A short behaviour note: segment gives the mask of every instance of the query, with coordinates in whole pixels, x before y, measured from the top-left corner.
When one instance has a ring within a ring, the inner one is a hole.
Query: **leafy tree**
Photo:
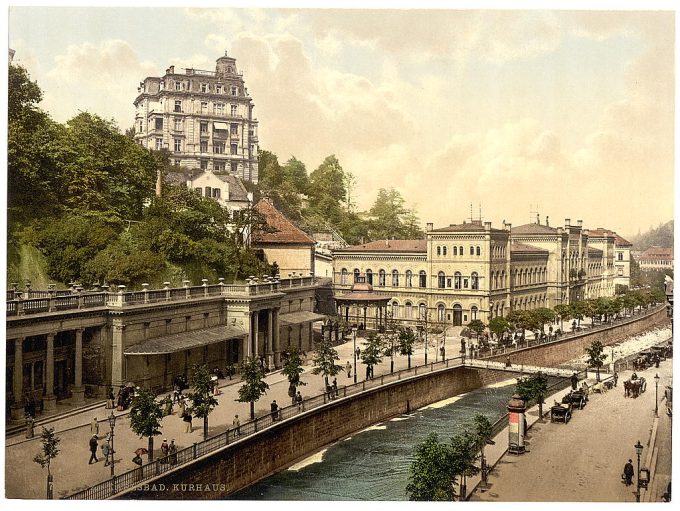
[[[527,328],[531,328],[534,323],[533,319],[528,311],[516,309],[509,312],[506,318],[509,323],[512,324],[515,329],[520,329],[522,332],[522,337],[524,337],[524,332]]]
[[[293,155],[284,165],[283,170],[284,177],[286,182],[291,184],[297,193],[306,194],[309,184],[309,179],[305,165]]]
[[[322,340],[316,343],[313,361],[314,368],[311,370],[314,375],[323,374],[326,388],[329,386],[328,376],[334,376],[340,373],[343,368],[335,362],[340,359],[337,352],[327,340]]]
[[[474,319],[466,326],[476,334],[476,338],[479,339],[479,336],[483,334],[485,327],[484,323],[480,320],[478,319]]]
[[[552,323],[556,317],[556,313],[552,309],[546,308],[539,308],[531,311],[533,315],[535,320],[538,324],[541,331],[544,331],[544,325],[547,323]]]
[[[254,403],[260,399],[270,387],[264,380],[264,374],[258,360],[250,357],[246,357],[241,364],[241,376],[244,383],[238,390],[238,402],[250,403],[250,417],[252,421],[255,418]]]
[[[212,379],[211,374],[206,365],[200,365],[193,368],[190,380],[190,385],[193,390],[188,396],[192,403],[191,410],[195,416],[203,419],[203,425],[204,439],[208,438],[208,417],[215,407],[219,404],[213,393],[215,383]]]
[[[141,438],[147,437],[148,441],[148,463],[153,462],[154,446],[154,436],[161,433],[162,422],[163,414],[162,405],[156,401],[155,396],[147,389],[139,389],[132,401],[132,405],[130,413],[130,426],[133,432]]]
[[[33,461],[38,464],[43,468],[47,467],[47,498],[52,499],[52,487],[51,462],[60,452],[58,445],[61,439],[55,435],[54,428],[47,428],[43,427],[41,435],[41,449],[39,453],[34,456]]]
[[[454,496],[455,470],[450,446],[439,442],[437,433],[430,433],[427,438],[416,446],[413,460],[409,468],[409,480],[406,489],[410,501],[452,501]]]
[[[414,345],[416,340],[416,335],[411,327],[404,327],[399,329],[398,343],[401,356],[406,354],[408,362],[408,369],[412,368],[411,367],[411,357],[413,353],[414,349]]]
[[[345,174],[338,160],[334,154],[326,158],[319,167],[310,174],[308,191],[309,197],[309,208],[312,213],[328,220],[330,224],[336,227],[341,223],[343,217],[344,209],[343,205],[346,199]]]
[[[479,468],[475,464],[479,450],[478,437],[466,429],[460,434],[454,435],[451,440],[451,447],[452,465],[454,469],[454,473],[460,475],[463,480],[463,493],[459,496],[459,500],[466,498],[465,482],[467,477],[473,476],[479,472]]]
[[[539,405],[539,415],[542,419],[543,415],[542,405],[544,398],[548,388],[548,382],[547,377],[542,373],[540,372],[536,374],[528,377],[517,379],[516,391],[526,402],[531,401],[536,401]]]
[[[597,313],[598,308],[597,307],[597,301],[593,299],[589,299],[577,303],[579,304],[578,309],[583,315],[590,318],[594,323],[594,318]],[[580,327],[580,320],[579,325]]]
[[[297,386],[303,386],[307,383],[301,381],[300,377],[304,370],[302,367],[302,360],[299,352],[297,348],[293,347],[289,352],[289,353],[283,364],[282,372],[287,378],[291,387],[293,388],[293,395]],[[295,394],[291,397],[295,400]]]
[[[489,321],[489,329],[493,335],[494,333],[499,340],[503,334],[510,329],[511,326],[507,319],[501,316],[496,316]]]
[[[418,221],[415,212],[407,210],[404,199],[398,191],[393,188],[387,189],[381,188],[375,201],[369,212],[373,220],[369,221],[370,235],[371,239],[389,239],[393,238],[402,239],[406,239],[411,235],[416,234],[412,237],[421,238],[425,233],[417,227]],[[409,223],[408,229],[406,223],[407,219]]]
[[[364,348],[361,352],[360,356],[362,363],[369,367],[371,370],[371,375],[373,366],[380,364],[382,361],[382,355],[384,351],[384,344],[382,338],[373,333],[369,333]]]
[[[600,369],[604,364],[604,360],[608,357],[604,352],[604,347],[601,341],[593,341],[589,346],[584,349],[588,357],[587,363],[592,367],[596,367],[596,381],[599,382],[600,380]]]
[[[572,306],[568,304],[559,304],[554,306],[554,310],[556,314],[560,319],[560,328],[563,332],[564,329],[563,322],[565,320],[567,321],[573,317],[574,312]]]
[[[492,425],[488,417],[480,413],[476,413],[473,419],[473,427],[472,431],[476,441],[477,446],[480,452],[481,464],[480,470],[481,470],[482,483],[486,484],[487,480],[486,457],[485,459],[484,450],[485,446],[492,443],[492,436],[493,432]]]

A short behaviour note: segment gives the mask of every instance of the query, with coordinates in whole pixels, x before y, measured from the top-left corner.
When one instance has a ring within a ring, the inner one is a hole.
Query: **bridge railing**
[[[279,408],[276,414],[268,413],[245,422],[238,427],[227,427],[221,432],[202,441],[177,451],[177,453],[160,458],[107,480],[68,496],[63,499],[83,500],[106,499],[124,491],[132,489],[146,481],[226,446],[233,442],[255,434],[279,422],[331,403],[338,399],[353,395],[410,377],[463,365],[461,357],[455,357],[389,373],[367,380],[329,390],[321,394],[305,399],[300,403]]]
[[[229,296],[260,296],[280,292],[287,289],[310,286],[321,280],[311,276],[305,277],[300,276],[283,279],[258,282],[254,279],[247,284],[224,284],[223,279],[217,284],[208,285],[206,279],[202,286],[185,286],[177,288],[149,289],[145,286],[143,290],[126,291],[124,286],[119,286],[118,291],[85,292],[72,290],[28,291],[26,298],[22,297],[24,293],[12,290],[7,291],[6,313],[8,317],[39,313],[80,309],[92,307],[117,307],[173,301],[185,301],[208,297]]]

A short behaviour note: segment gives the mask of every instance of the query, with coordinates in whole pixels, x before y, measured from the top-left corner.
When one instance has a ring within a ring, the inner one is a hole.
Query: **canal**
[[[254,500],[327,500],[331,501],[354,500],[408,500],[405,491],[413,450],[431,432],[437,432],[441,440],[446,440],[464,428],[477,412],[485,414],[493,423],[506,413],[506,406],[515,387],[516,379],[506,381],[439,402],[406,415],[398,416],[354,434],[333,444],[291,467],[267,478],[252,486],[229,497],[231,499]]]

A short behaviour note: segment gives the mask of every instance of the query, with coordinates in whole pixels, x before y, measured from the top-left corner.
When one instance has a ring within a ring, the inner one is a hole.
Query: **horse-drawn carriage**
[[[571,418],[572,414],[572,403],[558,403],[556,400],[555,403],[550,409],[550,423],[559,422],[568,423]]]
[[[588,400],[589,388],[587,384],[583,382],[578,390],[572,390],[562,398],[562,404],[571,404],[574,408],[583,409],[586,404]]]
[[[646,381],[644,377],[639,377],[634,373],[630,379],[624,382],[624,393],[625,397],[630,397],[637,398],[641,392],[642,393],[646,391]]]

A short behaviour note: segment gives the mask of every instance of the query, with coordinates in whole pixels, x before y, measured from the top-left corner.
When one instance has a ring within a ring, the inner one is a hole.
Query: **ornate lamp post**
[[[636,445],[634,446],[636,450],[637,458],[637,468],[636,489],[636,502],[640,502],[640,458],[643,450],[643,446],[639,440],[638,440]]]
[[[356,344],[357,331],[358,329],[356,324],[355,323],[352,327],[353,339],[353,375],[355,385],[357,382],[357,372],[356,365],[357,361]]]
[[[111,464],[110,462],[111,470],[111,478],[113,479],[115,476],[114,466],[115,466],[114,441],[114,430],[116,421],[116,417],[112,410],[109,417],[108,416],[108,420],[110,427],[110,442]]]
[[[657,373],[654,378],[655,382],[655,417],[658,417],[658,386],[660,378],[658,374],[659,373]]]

